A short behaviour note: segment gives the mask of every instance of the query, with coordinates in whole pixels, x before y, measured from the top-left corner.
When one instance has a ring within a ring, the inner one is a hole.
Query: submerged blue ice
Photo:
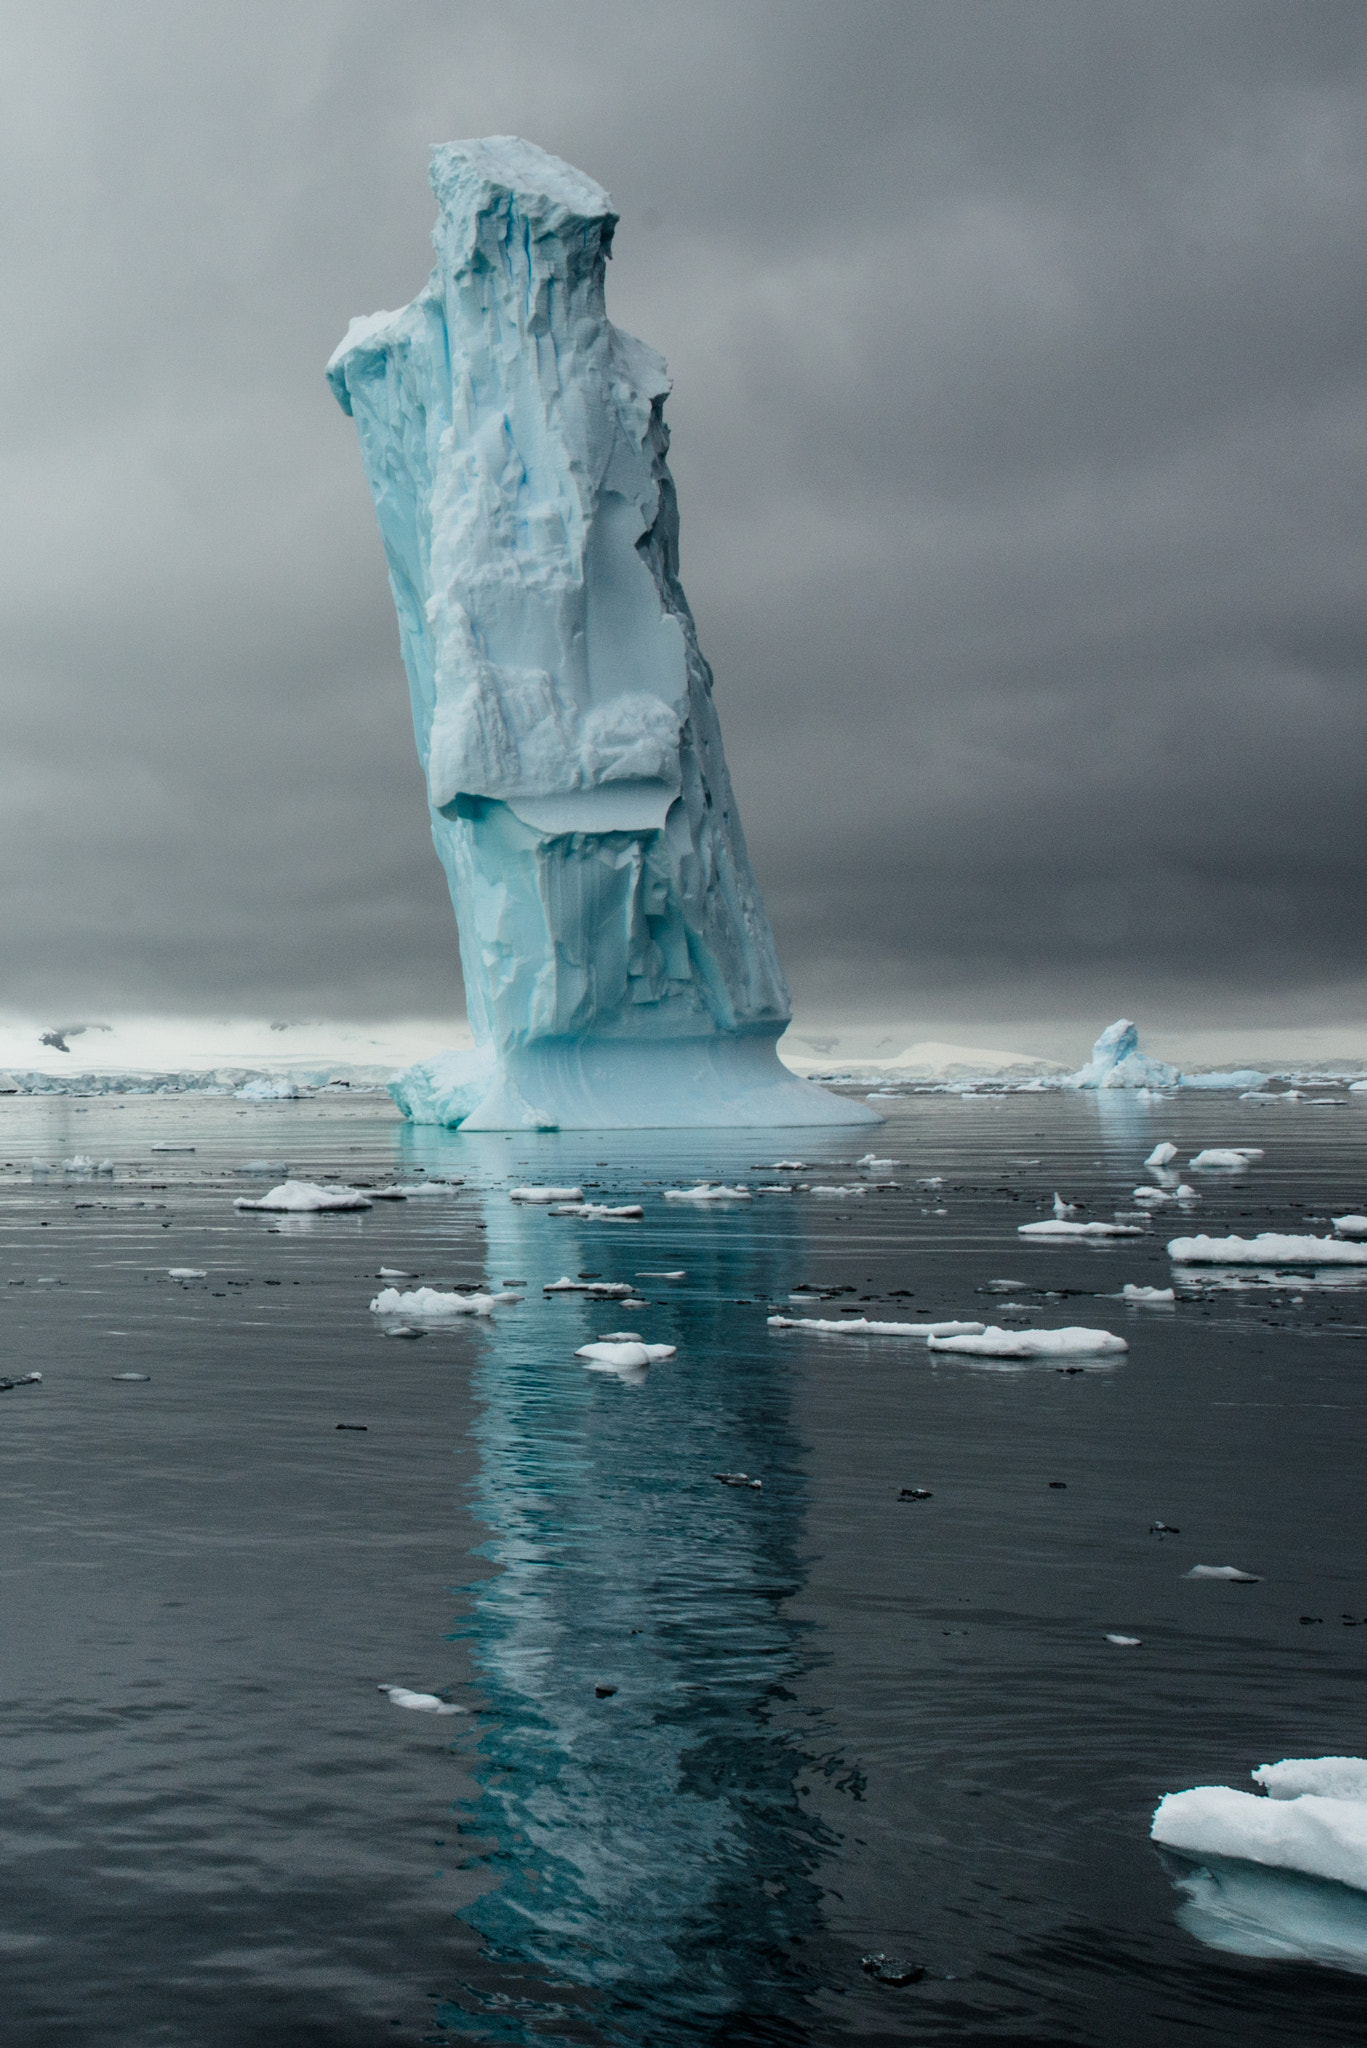
[[[334,394],[355,420],[389,565],[434,836],[455,905],[470,1020],[480,1053],[412,1070],[395,1095],[410,1116],[471,1127],[850,1123],[872,1115],[791,1076],[776,1058],[790,1000],[735,808],[706,664],[678,574],[678,516],[662,409],[670,384],[664,360],[607,319],[604,276],[617,218],[598,184],[521,139],[496,137],[439,146],[432,159],[437,263],[426,287],[408,307],[355,320],[327,368]]]

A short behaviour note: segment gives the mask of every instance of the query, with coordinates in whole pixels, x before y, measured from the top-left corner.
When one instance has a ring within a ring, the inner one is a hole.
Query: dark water
[[[1363,1513],[1367,1288],[1207,1287],[1163,1313],[1104,1299],[1128,1280],[1166,1285],[1173,1210],[1119,1249],[1051,1248],[1016,1237],[1059,1190],[1109,1219],[1155,1140],[1266,1147],[1247,1176],[1205,1179],[1197,1229],[1293,1228],[1367,1203],[1366,1107],[1018,1098],[883,1103],[899,1188],[836,1201],[797,1193],[718,1212],[665,1207],[659,1190],[796,1156],[843,1183],[867,1141],[833,1134],[472,1137],[411,1130],[377,1105],[0,1102],[4,1371],[45,1377],[1,1395],[4,1802],[0,1908],[4,2043],[332,2048],[393,2041],[638,2043],[1361,2042],[1367,1981],[1324,1968],[1240,1960],[1193,1940],[1147,1830],[1163,1791],[1246,1778],[1265,1759],[1365,1749],[1367,1519]],[[993,1279],[1023,1281],[1031,1322],[1106,1325],[1132,1344],[1114,1368],[1005,1370],[935,1357],[917,1343],[772,1332],[765,1317],[800,1282],[852,1289],[815,1312],[1000,1319]],[[461,1172],[458,1192],[285,1224],[232,1209],[253,1159],[361,1180]],[[439,1283],[525,1281],[525,1303],[410,1343],[383,1337],[367,1309],[381,1264]],[[595,1182],[602,1198],[645,1201],[644,1224],[592,1225],[513,1207],[506,1188],[524,1180]],[[622,1326],[679,1347],[637,1385],[581,1366],[574,1347]],[[540,1294],[552,1278],[681,1267],[686,1281],[642,1280],[643,1310]],[[30,1159],[113,1156],[115,1180],[33,1179]],[[398,1711],[376,1687],[447,1690],[468,1718]],[[871,1949],[924,1964],[922,1982],[893,1989],[860,1970]],[[1184,1580],[1196,1561],[1261,1573],[1254,1587]],[[722,1470],[760,1476],[762,1491],[719,1485]]]

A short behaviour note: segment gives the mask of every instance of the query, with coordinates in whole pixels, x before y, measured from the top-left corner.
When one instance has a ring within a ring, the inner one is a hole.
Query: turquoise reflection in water
[[[528,1303],[494,1333],[476,1373],[480,1467],[473,1505],[492,1532],[484,1551],[497,1572],[471,1589],[472,1613],[463,1629],[487,1698],[476,1774],[484,1788],[464,1827],[486,1839],[490,1888],[465,1916],[486,1938],[490,1975],[442,2012],[446,2025],[512,2040],[564,2038],[694,2042],[738,2016],[791,2040],[811,1977],[819,1893],[812,1874],[825,1836],[801,1809],[797,1692],[814,1644],[785,1608],[802,1579],[803,1457],[791,1430],[784,1355],[770,1348],[736,1349],[725,1297],[785,1290],[794,1276],[801,1234],[779,1205],[668,1220],[669,1260],[645,1236],[520,1211],[497,1193],[486,1201],[490,1278],[528,1277]],[[646,1310],[539,1293],[543,1274],[592,1270],[613,1276],[664,1263],[687,1266],[687,1283],[644,1282]],[[624,1326],[680,1348],[635,1384],[584,1368],[575,1346]],[[762,1493],[722,1486],[713,1475],[738,1469],[763,1478]]]

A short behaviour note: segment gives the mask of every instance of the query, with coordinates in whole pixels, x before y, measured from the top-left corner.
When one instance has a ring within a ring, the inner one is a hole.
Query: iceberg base
[[[878,1124],[883,1120],[865,1104],[844,1099],[792,1074],[778,1059],[776,1032],[667,1040],[584,1038],[547,1039],[496,1057],[484,1052],[446,1053],[406,1071],[390,1083],[390,1094],[413,1122],[479,1131],[858,1126]]]

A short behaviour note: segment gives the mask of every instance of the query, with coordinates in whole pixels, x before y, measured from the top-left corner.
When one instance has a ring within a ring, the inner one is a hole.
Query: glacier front
[[[434,836],[455,907],[470,1022],[479,1052],[410,1069],[393,1091],[409,1116],[477,1128],[869,1123],[875,1114],[790,1075],[776,1056],[790,1001],[736,811],[706,664],[678,575],[678,515],[662,408],[670,385],[664,360],[608,321],[604,277],[617,218],[603,189],[569,165],[517,137],[489,137],[433,150],[436,268],[410,306],[354,320],[327,368],[332,389],[355,425],[386,551]]]

